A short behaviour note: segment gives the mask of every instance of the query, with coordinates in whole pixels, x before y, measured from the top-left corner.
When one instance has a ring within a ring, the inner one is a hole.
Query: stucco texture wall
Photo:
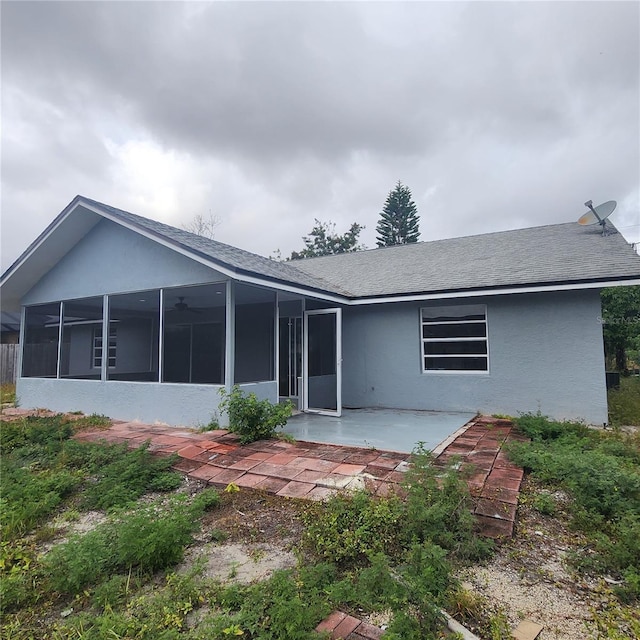
[[[19,378],[17,385],[17,394],[22,408],[46,407],[51,410],[63,412],[78,411],[103,414],[113,419],[151,423],[158,422],[178,426],[196,427],[206,425],[215,417],[223,427],[227,422],[226,417],[218,412],[220,385],[205,385],[133,382],[28,378]],[[265,398],[277,403],[277,382],[266,382],[239,385],[245,392],[254,392],[261,399]]]
[[[582,419],[595,425],[608,421],[599,291],[595,290],[499,296],[468,300],[471,304],[483,303],[487,305],[490,373],[457,373],[423,372],[421,360],[420,312],[421,306],[437,306],[437,303],[406,303],[345,308],[343,318],[343,401],[345,407],[381,407],[453,411],[473,411],[516,415],[521,412],[538,411],[555,418]],[[463,304],[464,300],[447,300],[441,304]]]
[[[118,224],[103,220],[32,288],[22,300],[24,305],[73,299],[112,293],[123,293],[158,288],[221,281],[225,279],[221,274],[197,262],[140,235],[123,228]]]

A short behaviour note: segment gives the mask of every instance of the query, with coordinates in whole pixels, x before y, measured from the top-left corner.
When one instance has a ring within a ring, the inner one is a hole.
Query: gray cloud
[[[329,3],[5,2],[2,7],[3,195],[3,267],[77,192],[160,218],[155,199],[142,194],[144,175],[133,181],[128,142],[151,144],[180,175],[182,202],[159,213],[170,223],[212,209],[224,219],[219,238],[265,254],[280,246],[285,254],[298,247],[316,218],[335,220],[342,229],[355,220],[366,225],[365,240],[373,245],[378,212],[390,187],[400,178],[412,188],[422,219],[423,239],[577,219],[585,199],[621,201],[614,218],[631,239],[640,237],[640,194],[639,4],[624,2],[512,3]]]

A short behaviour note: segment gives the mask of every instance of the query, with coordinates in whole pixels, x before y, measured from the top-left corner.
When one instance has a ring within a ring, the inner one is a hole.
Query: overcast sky
[[[2,269],[6,269],[77,193],[179,227],[199,215],[220,217],[215,239],[266,255],[300,249],[316,218],[334,222],[341,233],[354,221],[366,226],[361,238],[368,247],[375,247],[375,228],[385,197],[399,179],[411,188],[421,219],[421,241],[576,220],[585,210],[584,201],[619,201],[612,218],[629,241],[640,241],[640,2],[392,2],[9,2],[1,2],[2,92]]]

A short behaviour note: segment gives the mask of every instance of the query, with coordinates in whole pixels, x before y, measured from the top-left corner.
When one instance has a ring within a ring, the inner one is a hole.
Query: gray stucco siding
[[[17,384],[17,395],[23,408],[45,407],[53,411],[65,412],[78,411],[103,414],[113,419],[151,423],[158,422],[178,426],[196,427],[208,424],[215,417],[223,427],[227,424],[227,415],[220,415],[218,408],[220,400],[219,390],[222,385],[206,385],[83,380],[32,378],[19,378]],[[268,399],[272,402],[277,402],[277,382],[267,382],[239,385],[243,391],[255,393],[259,399]]]
[[[26,305],[63,300],[68,300],[112,293],[123,293],[168,287],[224,281],[225,276],[214,270],[144,237],[104,219],[90,231],[85,238],[72,249],[24,296],[22,303]]]
[[[421,358],[420,307],[439,305],[433,302],[378,305],[345,309],[343,317],[343,400],[345,407],[383,407],[451,411],[473,411],[516,415],[521,412],[538,411],[556,418],[583,419],[589,423],[600,424],[607,421],[607,407],[599,291],[583,291],[497,296],[483,299],[442,301],[442,305],[486,303],[489,347],[489,372],[475,373],[423,372]]]

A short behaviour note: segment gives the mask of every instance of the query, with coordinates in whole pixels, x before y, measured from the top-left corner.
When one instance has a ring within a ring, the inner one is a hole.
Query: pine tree
[[[417,242],[420,235],[419,228],[419,216],[409,188],[399,181],[394,189],[390,191],[385,202],[383,210],[380,214],[380,219],[376,228],[378,247],[390,246]]]

